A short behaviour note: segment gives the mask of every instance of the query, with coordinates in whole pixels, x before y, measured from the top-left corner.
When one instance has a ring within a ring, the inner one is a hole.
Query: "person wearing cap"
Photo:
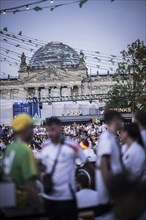
[[[30,148],[28,147],[32,140],[33,136],[33,121],[31,117],[29,115],[25,114],[20,114],[14,118],[12,123],[12,127],[14,131],[15,138],[14,142],[7,146],[4,157],[3,162],[3,167],[4,179],[6,180],[10,180],[14,182],[16,186],[17,206],[25,206],[29,203],[28,202],[36,208],[39,206],[39,200],[37,194],[38,194],[37,189],[35,183],[35,179],[37,176],[37,170],[35,160],[32,152]]]

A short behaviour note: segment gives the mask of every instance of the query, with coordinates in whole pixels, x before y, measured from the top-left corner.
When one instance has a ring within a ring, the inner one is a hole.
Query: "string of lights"
[[[90,61],[91,63],[91,61],[95,64],[104,62],[105,63],[111,62],[114,66],[115,62],[117,65],[118,61],[116,60],[109,59],[109,56],[107,60],[106,57],[102,56],[102,59],[100,59],[97,57],[89,56],[87,53],[86,56],[85,60]],[[19,47],[30,51],[30,48],[27,47],[27,48],[19,44],[16,45],[12,42],[7,42],[7,41],[3,39],[1,40],[5,43],[7,43],[16,47]],[[9,50],[7,49],[4,50],[6,51],[4,52],[9,53]],[[32,49],[31,47],[31,51],[35,51]]]
[[[69,1],[70,2],[59,4],[53,5],[51,4],[55,2],[52,0],[50,0],[50,1],[51,5],[47,6],[37,6],[40,5],[42,3],[49,1],[49,0],[43,0],[41,1],[36,2],[23,5],[14,7],[12,8],[1,9],[0,12],[0,14],[5,15],[8,13],[12,13],[15,14],[21,12],[36,11],[36,12],[41,11],[44,9],[48,9],[49,8],[52,12],[55,9],[59,7],[73,4],[77,4],[78,3],[81,8],[82,6],[85,2],[86,1],[81,0],[71,1],[73,2]],[[30,6],[35,6],[33,7]],[[89,0],[85,0],[87,1]]]
[[[100,62],[98,66],[96,62],[95,61],[95,60],[88,60],[86,63],[86,65],[89,65],[95,68],[106,67],[107,67],[111,70],[114,69],[110,67],[110,63],[105,61]],[[2,52],[3,50],[6,54],[5,57],[10,58],[7,54],[9,53],[9,52],[14,54],[13,58],[15,55],[16,57],[19,58],[21,57],[21,53],[16,53],[13,51],[9,51],[8,49],[2,48]],[[30,61],[30,57],[27,57],[28,61]],[[45,58],[46,57],[47,59],[47,56],[43,57]],[[20,63],[20,60],[19,61]]]
[[[44,45],[48,43],[48,42],[40,40],[25,36],[22,36],[22,32],[20,30],[20,34],[18,34],[11,32],[0,30],[0,34],[4,35],[6,37],[4,38],[9,37],[10,37],[10,38],[15,40],[15,42],[17,38],[18,39],[22,41],[22,43],[28,44],[32,44],[36,46],[36,47],[41,46],[46,46]],[[122,56],[118,55],[114,55],[98,52],[100,51],[95,51],[85,50],[85,49],[83,50],[78,48],[74,48],[75,50],[79,52],[82,51],[89,55],[94,57],[111,58],[121,60],[122,58]]]

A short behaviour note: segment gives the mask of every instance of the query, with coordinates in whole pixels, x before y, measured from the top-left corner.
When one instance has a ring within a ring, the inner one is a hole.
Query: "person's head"
[[[140,110],[136,112],[134,116],[134,122],[137,123],[140,129],[146,129],[146,111],[144,111]]]
[[[121,128],[123,120],[121,114],[119,112],[112,110],[105,110],[104,115],[104,120],[107,125],[112,128],[115,132]]]
[[[59,142],[62,135],[62,127],[61,122],[58,118],[54,117],[52,117],[46,120],[46,129],[48,133],[48,135],[52,142],[57,143],[55,142]]]
[[[145,184],[137,181],[132,181],[125,173],[121,173],[116,175],[111,178],[109,190],[112,201],[113,200],[115,214],[117,220],[129,220],[138,219],[139,215],[143,213],[145,209],[146,199],[145,194],[146,196],[146,189]]]
[[[137,124],[136,123],[133,123],[129,124],[125,124],[123,128],[121,129],[120,134],[120,140],[121,140],[123,144],[129,143],[129,141],[130,139],[130,143],[132,141],[136,141],[141,145],[143,146],[143,144],[139,129]]]
[[[33,122],[32,118],[28,115],[24,113],[18,115],[14,118],[12,123],[12,127],[14,131],[16,138],[18,138],[23,141],[27,143],[30,143],[32,141],[33,135]]]
[[[76,180],[77,182],[77,187],[79,190],[87,188],[89,188],[89,180],[87,176],[83,173],[79,173],[77,176]]]

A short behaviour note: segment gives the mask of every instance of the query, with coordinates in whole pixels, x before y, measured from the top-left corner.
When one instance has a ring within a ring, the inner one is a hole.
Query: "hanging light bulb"
[[[54,3],[54,0],[50,0],[50,3]]]
[[[29,6],[27,4],[26,6],[26,10],[29,10]]]
[[[5,10],[1,13],[5,15],[6,14],[6,10]]]

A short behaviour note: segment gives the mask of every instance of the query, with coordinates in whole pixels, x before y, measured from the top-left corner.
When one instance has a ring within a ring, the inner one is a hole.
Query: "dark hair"
[[[138,126],[136,123],[133,123],[129,124],[125,124],[122,130],[126,131],[131,138],[135,140],[137,140],[138,143],[142,146],[143,146],[143,142],[141,136]]]
[[[135,118],[139,121],[142,126],[146,127],[146,111],[140,110],[138,110],[135,114]]]
[[[121,198],[126,195],[131,194],[132,194],[140,198],[140,197],[144,197],[145,198],[146,189],[145,184],[138,180],[131,180],[127,174],[123,173],[119,173],[111,177],[111,179],[109,189],[110,194],[113,199],[117,198]]]
[[[59,125],[61,125],[61,121],[56,117],[50,117],[52,118],[47,118],[46,121],[46,125],[49,126],[53,125],[53,124],[61,126]]]
[[[122,117],[120,113],[116,111],[112,110],[105,110],[104,115],[104,119],[106,123],[108,123],[112,122],[115,118],[118,118],[122,120]]]
[[[83,188],[89,188],[89,180],[87,176],[83,173],[81,173],[77,175],[77,181],[81,186]]]

